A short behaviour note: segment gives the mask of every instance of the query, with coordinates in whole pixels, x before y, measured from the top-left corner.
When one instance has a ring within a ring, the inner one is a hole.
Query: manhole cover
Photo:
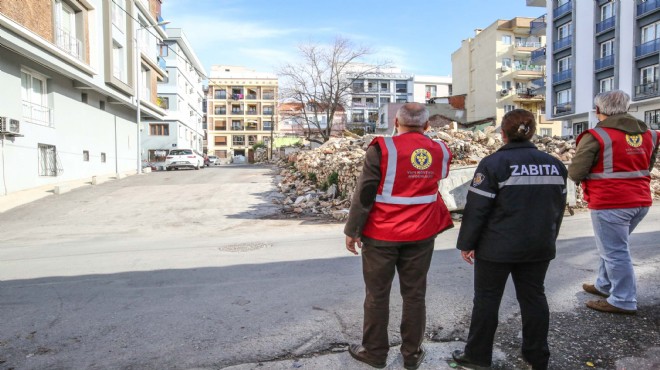
[[[219,247],[218,250],[225,252],[245,252],[252,251],[269,247],[273,246],[271,243],[263,242],[253,242],[251,243],[246,243],[236,244],[224,246]]]

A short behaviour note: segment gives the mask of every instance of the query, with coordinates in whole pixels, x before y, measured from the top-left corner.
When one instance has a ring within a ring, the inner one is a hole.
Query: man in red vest
[[[577,139],[576,153],[568,170],[570,179],[582,183],[585,200],[590,208],[596,243],[600,257],[598,276],[594,284],[583,284],[583,289],[588,293],[606,298],[586,302],[587,307],[599,311],[611,313],[634,314],[637,309],[635,274],[629,248],[629,236],[645,216],[652,203],[650,188],[650,172],[653,168],[658,149],[659,136],[656,131],[648,129],[645,123],[627,113],[630,97],[620,89],[597,94],[594,101],[599,122],[595,128],[583,132]]]
[[[425,351],[422,345],[426,324],[426,277],[430,266],[436,235],[453,226],[450,215],[438,191],[438,181],[447,176],[452,156],[447,144],[427,138],[423,133],[428,127],[429,112],[424,105],[417,103],[406,103],[397,112],[395,123],[398,135],[391,137],[378,137],[373,140],[366,152],[363,169],[352,200],[347,223],[344,230],[347,250],[357,255],[356,247],[362,249],[363,275],[366,287],[366,297],[364,303],[364,320],[362,344],[349,345],[349,353],[357,360],[378,368],[385,368],[389,347],[388,330],[390,289],[394,274],[398,272],[403,305],[401,328],[401,351],[406,369],[417,369],[425,358]]]

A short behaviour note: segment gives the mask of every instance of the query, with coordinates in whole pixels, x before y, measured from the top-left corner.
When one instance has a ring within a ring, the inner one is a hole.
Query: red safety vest
[[[439,180],[447,176],[452,155],[445,142],[436,142],[420,133],[412,132],[392,137],[377,137],[369,145],[379,145],[382,154],[380,163],[381,179],[374,204],[362,232],[368,238],[385,241],[403,242],[424,240],[434,236],[453,225],[449,212],[438,192]]]
[[[589,131],[600,144],[598,156],[598,162],[591,168],[590,173],[582,183],[584,198],[590,209],[632,208],[652,205],[649,167],[652,153],[658,144],[659,136],[655,130],[648,130],[644,133],[632,135],[618,129],[597,127],[583,132],[577,139],[575,144],[579,143],[584,134]]]

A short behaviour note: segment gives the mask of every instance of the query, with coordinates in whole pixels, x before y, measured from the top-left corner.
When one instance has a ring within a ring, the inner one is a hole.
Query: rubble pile
[[[268,162],[268,149],[264,147],[259,147],[255,150],[254,155],[254,162],[257,163]]]
[[[339,220],[344,220],[347,216],[351,198],[362,169],[365,152],[374,136],[369,135],[362,137],[357,136],[331,139],[320,147],[312,150],[300,151],[281,159],[278,163],[282,169],[280,174],[282,179],[278,187],[284,196],[281,202],[286,213],[313,215],[330,215]],[[447,143],[453,154],[452,168],[476,165],[482,158],[493,153],[503,145],[501,135],[492,127],[488,127],[483,131],[459,131],[446,128],[438,129],[426,133],[432,138],[440,139]],[[574,139],[564,140],[557,137],[540,137],[533,140],[534,144],[541,150],[550,154],[567,164],[574,157],[576,144]],[[654,199],[660,199],[660,163],[656,163],[652,176],[651,188]],[[586,207],[580,187],[577,187],[577,209]]]

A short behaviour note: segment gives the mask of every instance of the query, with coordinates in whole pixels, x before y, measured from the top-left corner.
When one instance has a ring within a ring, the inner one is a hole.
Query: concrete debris
[[[281,168],[280,174],[282,178],[279,189],[284,196],[280,202],[283,206],[285,212],[309,215],[327,215],[341,221],[346,219],[351,199],[361,172],[366,149],[375,136],[367,135],[363,137],[354,137],[332,138],[316,149],[299,151],[279,159],[278,164]],[[440,139],[447,143],[453,154],[452,168],[457,168],[477,165],[482,158],[493,153],[503,145],[500,133],[495,131],[495,127],[488,127],[483,131],[463,131],[447,128],[436,129],[426,133],[432,139]],[[558,137],[538,137],[533,139],[533,143],[541,150],[550,154],[565,163],[570,163],[575,153],[575,139],[564,140]],[[652,172],[651,189],[654,199],[660,199],[660,163],[656,163],[655,168]],[[576,192],[577,203],[575,208],[585,208],[586,204],[583,198],[581,189],[578,185]]]

